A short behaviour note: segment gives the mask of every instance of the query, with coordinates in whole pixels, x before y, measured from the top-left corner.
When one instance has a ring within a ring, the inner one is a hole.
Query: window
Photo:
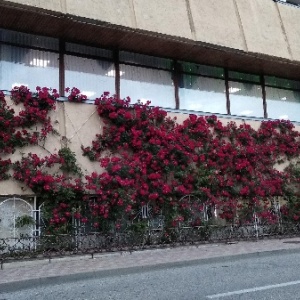
[[[139,66],[146,66],[154,68],[161,69],[170,70],[172,67],[172,60],[170,59],[165,59],[163,58],[146,55],[136,53],[121,51],[120,50],[119,57],[120,62]]]
[[[206,66],[187,62],[179,62],[177,66],[179,74],[179,108],[182,109],[212,113],[227,114],[224,74],[224,69],[210,66]]]
[[[33,48],[35,47],[38,48],[56,51],[60,50],[59,49],[59,41],[58,39],[41,36],[13,31],[9,30],[1,29],[0,27],[0,41],[3,42],[16,45],[20,45],[27,46]]]
[[[299,115],[300,108],[300,91],[289,90],[270,87],[266,87],[268,117],[274,119],[288,119],[292,121],[296,121],[300,122],[300,113]]]
[[[162,70],[146,68],[128,65],[122,64],[121,63],[120,68],[121,99],[122,98],[129,96],[131,97],[131,102],[135,103],[139,100],[144,103],[145,103],[149,100],[152,106],[158,106],[166,108],[170,108],[174,109],[175,105],[174,88],[172,80],[172,75],[170,71],[166,71]]]
[[[131,102],[134,103],[138,100],[145,103],[149,100],[152,106],[159,106],[165,108],[170,108],[174,109],[176,107],[175,102],[175,91],[172,76],[172,60],[121,51],[120,54],[120,93],[121,98],[129,96],[131,97]]]
[[[210,77],[222,79],[224,79],[225,75],[224,74],[224,69],[222,68],[211,66],[207,66],[193,63],[185,62],[179,62],[180,67],[182,72],[185,73]]]
[[[281,78],[276,77],[272,76],[264,76],[265,80],[265,85],[268,86],[276,87],[281,88],[297,90],[300,90],[300,81],[292,80]]]
[[[0,75],[1,89],[10,90],[15,86],[24,85],[34,91],[36,86],[56,88],[59,86],[59,55],[56,53],[31,49],[24,48],[1,44],[0,47]]]
[[[15,86],[24,85],[33,90],[35,90],[36,86],[45,86],[53,88],[58,88],[59,84],[59,53],[58,55],[59,46],[58,39],[44,37],[7,30],[0,29],[0,75],[1,89],[10,90]]]
[[[180,109],[184,109],[188,110],[199,111],[214,113],[227,114],[226,102],[225,85],[224,80],[217,79],[192,75],[184,74],[183,77],[183,81],[179,89]]]
[[[286,0],[287,3],[289,3],[300,6],[300,0]]]
[[[238,72],[229,70],[228,73],[229,82],[228,82],[230,105],[230,111],[232,115],[242,116],[249,117],[264,117],[264,111],[263,100],[262,87],[260,81],[260,76],[255,74],[251,74]]]
[[[292,5],[299,6],[300,8],[300,0],[273,0],[276,2],[280,2],[287,3]]]
[[[300,82],[298,81],[268,76],[265,76],[266,91],[267,105],[268,117],[275,119],[288,119],[292,121],[300,121],[300,117],[298,112],[300,111]]]
[[[261,86],[255,84],[249,83],[245,83],[229,81],[230,105],[231,113],[232,115],[252,117],[264,117],[263,103]]]
[[[229,71],[228,74],[228,78],[236,81],[249,82],[255,83],[259,84],[260,82],[260,76],[258,75],[251,74],[238,72],[234,71]]]
[[[114,95],[115,88],[114,67],[113,62],[99,60],[73,56],[69,55],[65,55],[65,86],[70,88],[77,87],[84,94],[90,99],[94,99],[101,96],[104,91],[108,91]]]
[[[113,52],[110,50],[99,48],[82,45],[71,43],[66,43],[65,45],[65,49],[67,53],[76,54],[74,53],[81,54],[87,56],[92,56],[102,58],[113,59]]]

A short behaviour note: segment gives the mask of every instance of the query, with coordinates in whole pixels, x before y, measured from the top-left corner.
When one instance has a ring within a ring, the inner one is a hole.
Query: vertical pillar
[[[267,107],[266,95],[266,91],[264,75],[260,75],[260,82],[262,90],[263,106],[264,118],[268,118]]]
[[[65,52],[65,43],[61,38],[59,41],[59,94],[60,96],[64,96],[66,94],[64,93],[65,87],[65,62],[64,58]]]
[[[181,67],[179,63],[176,61],[174,61],[173,79],[174,88],[175,104],[175,109],[179,109],[180,107],[179,90],[179,84],[180,76],[182,75],[180,71]]]
[[[120,71],[119,54],[119,50],[117,49],[115,49],[113,53],[114,62],[115,72],[115,93],[118,99],[120,98]]]
[[[230,106],[230,99],[229,86],[229,82],[228,69],[226,68],[224,69],[225,81],[225,86],[226,100],[226,104],[227,114],[231,115]]]

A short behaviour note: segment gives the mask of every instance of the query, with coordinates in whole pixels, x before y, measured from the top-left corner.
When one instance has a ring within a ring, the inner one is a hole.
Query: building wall
[[[131,31],[137,34],[142,33],[146,36],[166,36],[170,45],[173,39],[180,40],[187,44],[195,45],[195,54],[202,47],[208,47],[211,52],[215,48],[230,52],[234,50],[255,57],[255,64],[259,65],[258,57],[270,56],[275,63],[283,61],[296,66],[299,73],[300,67],[300,25],[300,9],[269,0],[209,0],[150,0],[88,0],[84,1],[76,0],[57,0],[53,1],[39,0],[2,0],[0,4],[15,8],[14,13],[18,14],[19,10],[51,14],[60,18],[83,20],[87,23],[92,20],[108,27]],[[86,146],[90,144],[95,134],[102,130],[102,124],[93,105],[60,102],[52,116],[56,130],[60,133],[60,136],[49,139],[43,147],[24,149],[24,152],[33,152],[46,155],[57,151],[66,144],[75,152],[79,163],[83,170],[87,173],[97,170],[98,166],[92,163],[86,158],[82,156],[81,145]],[[159,75],[161,76],[157,93],[162,94],[162,89],[166,88],[168,83],[171,90],[172,99],[172,105],[160,103],[152,104],[171,108],[179,108],[171,106],[175,103],[172,78],[173,72],[169,67],[159,71],[155,69],[134,67],[121,61],[121,67],[126,68],[121,78],[121,96],[130,96],[136,89],[144,84],[153,84],[152,91]],[[70,80],[77,80],[87,79],[90,74],[98,78],[102,74],[103,83],[100,79],[98,85],[107,89],[107,81],[109,69],[100,75],[93,68],[96,62],[97,57],[83,68],[83,63],[88,60],[78,52],[74,56],[68,54],[76,68],[72,71],[76,74]],[[188,76],[207,82],[205,87],[195,85],[192,90],[216,91],[217,86],[222,96],[224,107],[226,103],[224,78],[220,79],[217,75],[207,75],[212,77],[217,76],[209,82],[200,74]],[[0,183],[0,194],[31,194],[30,190],[11,180]],[[47,82],[54,78],[58,79],[52,85],[57,88],[63,80],[58,68],[58,61],[63,55],[63,51],[55,48],[51,61],[57,62],[53,67],[56,77],[49,73],[48,77],[36,75],[39,79],[43,77]],[[274,90],[277,85],[273,85],[267,92],[266,98],[270,108],[274,99],[281,105],[284,113],[284,102],[287,96],[278,92],[286,90]],[[15,56],[11,55],[15,64],[25,69],[33,68],[30,57],[27,61],[14,61]],[[259,96],[250,98],[237,100],[247,104],[253,102],[257,98],[262,108],[262,93],[259,91]],[[179,123],[186,118],[188,114],[176,113]],[[255,128],[259,127],[261,121],[245,121]],[[230,112],[220,119],[225,123],[231,120]],[[258,83],[247,85],[257,92],[260,88]],[[46,49],[39,61],[47,60],[49,54]],[[241,90],[236,82],[237,86],[228,86],[225,90],[236,89]],[[59,45],[59,32],[55,32],[55,42]],[[299,105],[299,88],[297,88],[297,95],[293,96]],[[111,90],[114,94],[115,82],[110,80]],[[109,58],[107,64],[113,66],[114,58]],[[1,81],[2,89],[10,89],[11,85],[4,85]],[[21,153],[15,152],[13,159],[20,158]],[[285,69],[280,67],[280,75],[284,77]],[[192,108],[178,105],[180,109],[192,110]],[[85,68],[85,73],[79,77],[78,72]],[[130,93],[126,88],[131,78]],[[233,115],[243,116],[248,114],[240,114],[230,111]],[[84,91],[84,88],[72,82],[72,84]],[[271,89],[276,95],[276,99],[271,97]],[[122,39],[120,30],[116,38]],[[256,76],[265,74],[262,69]],[[151,55],[160,56],[154,50]],[[235,119],[236,122],[244,122],[243,119]],[[228,72],[229,66],[222,65]],[[222,112],[208,110],[213,113],[224,113]],[[263,116],[253,114],[262,120]],[[216,84],[222,80],[221,87]],[[22,47],[22,56],[26,52]],[[80,105],[80,114],[78,114],[78,105]],[[229,81],[236,81],[229,76]],[[122,89],[125,89],[125,95],[122,94]],[[113,48],[113,42],[108,47]],[[245,106],[242,110],[250,109]],[[235,96],[233,91],[230,96]],[[142,74],[146,78],[140,78]],[[189,91],[187,86],[184,90]],[[11,46],[8,40],[7,45]],[[66,80],[68,84],[69,76]],[[288,92],[293,93],[293,89]],[[89,44],[93,45],[92,40]]]
[[[189,42],[204,44],[209,44],[241,51],[253,55],[265,55],[296,62],[300,62],[300,26],[298,26],[300,18],[300,9],[270,0],[225,0],[198,0],[153,0],[149,1],[143,0],[88,0],[84,1],[76,0],[57,0],[53,1],[39,0],[16,0],[12,1],[2,1],[10,5],[21,5],[30,10],[46,10],[55,13],[61,13],[69,17],[78,17],[102,22],[112,26],[123,27],[153,35],[164,35],[185,40]]]
[[[48,136],[46,143],[39,146],[29,147],[19,149],[10,157],[13,162],[20,159],[22,154],[30,153],[35,153],[43,157],[49,155],[51,153],[57,153],[60,148],[67,145],[75,154],[79,165],[85,174],[90,174],[95,171],[101,173],[101,169],[98,163],[92,162],[86,157],[82,156],[81,144],[86,147],[91,145],[92,140],[95,138],[96,134],[101,133],[103,127],[103,123],[97,113],[95,105],[87,104],[63,102],[58,102],[56,110],[52,112],[50,116],[54,127],[60,135],[52,135]],[[32,191],[27,186],[12,179],[8,180],[0,181],[0,195],[32,195]],[[226,124],[231,121],[235,121],[238,125],[245,122],[250,125],[255,129],[259,128],[261,121],[224,118],[220,117],[219,119],[222,123]],[[188,114],[170,112],[169,114],[172,118],[176,116],[178,123],[182,123],[188,116]],[[18,111],[19,107],[14,107],[10,102],[10,98],[6,97],[7,101],[16,112]],[[296,125],[295,129],[300,132],[300,125]],[[55,172],[54,168],[52,171]]]
[[[41,157],[56,153],[64,146],[68,146],[75,154],[79,165],[86,174],[101,170],[97,163],[93,163],[87,158],[82,156],[81,145],[89,146],[97,133],[101,132],[103,124],[99,118],[94,105],[69,103],[65,102],[58,102],[55,111],[51,112],[50,116],[54,129],[59,133],[48,136],[45,143],[40,143],[39,146],[32,146],[19,149],[12,155],[3,156],[3,159],[10,158],[12,162],[20,160],[23,155],[27,153],[34,153]],[[32,191],[26,185],[12,179],[9,180],[0,181],[0,195],[32,195]],[[6,97],[7,104],[17,112],[21,108],[12,104],[10,97]],[[56,172],[56,168],[52,168],[50,172]],[[80,115],[78,111],[80,105]]]

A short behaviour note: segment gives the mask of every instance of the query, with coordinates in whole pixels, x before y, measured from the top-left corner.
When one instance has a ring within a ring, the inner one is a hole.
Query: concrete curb
[[[300,253],[300,248],[296,248],[294,249],[283,249],[240,254],[226,256],[222,256],[206,258],[202,258],[191,260],[185,260],[178,262],[171,262],[140,266],[117,268],[106,270],[92,271],[66,275],[45,277],[36,279],[30,279],[17,281],[6,283],[0,283],[0,294],[12,292],[19,290],[34,288],[43,285],[51,285],[62,284],[74,281],[79,281],[85,279],[98,279],[106,277],[125,275],[164,269],[165,268],[180,268],[195,265],[201,265],[213,263],[228,262],[236,260],[259,257],[264,257],[276,255],[293,254]]]

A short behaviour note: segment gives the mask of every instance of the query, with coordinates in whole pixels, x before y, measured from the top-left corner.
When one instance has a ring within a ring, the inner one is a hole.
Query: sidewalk
[[[171,265],[178,265],[184,266],[193,262],[204,263],[242,257],[246,255],[265,255],[276,254],[282,252],[300,252],[300,237],[297,238],[264,240],[253,242],[248,241],[229,244],[220,243],[216,244],[207,244],[196,246],[185,246],[173,248],[157,249],[138,251],[130,253],[128,252],[119,252],[100,254],[95,254],[93,259],[90,255],[78,256],[30,261],[18,261],[3,264],[3,270],[0,270],[0,293],[11,289],[25,288],[34,285],[46,283],[50,281],[52,284],[84,278],[99,276],[107,274],[118,274],[131,269],[134,271],[143,268],[145,269],[150,268]]]

